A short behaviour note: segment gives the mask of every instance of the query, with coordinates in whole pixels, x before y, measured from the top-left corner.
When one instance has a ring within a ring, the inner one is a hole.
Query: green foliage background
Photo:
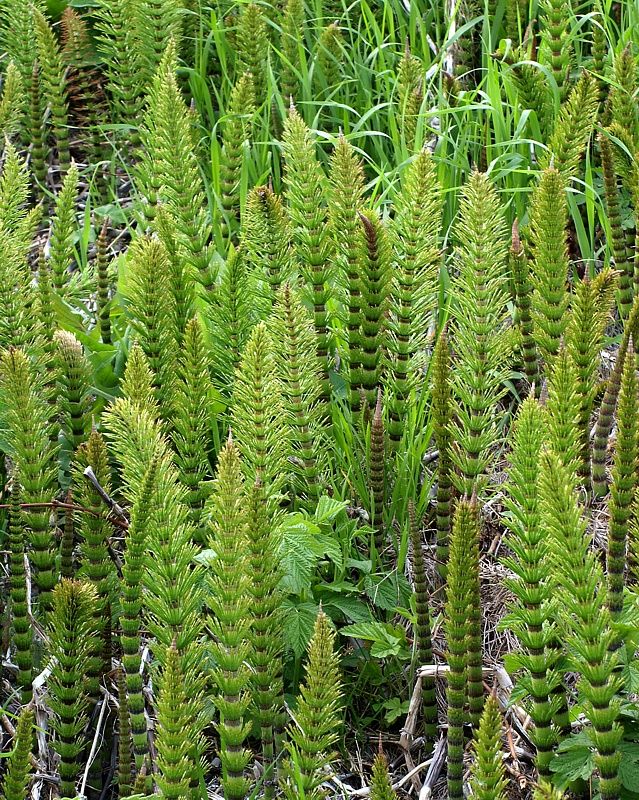
[[[637,346],[639,307],[639,8],[606,0],[473,0],[453,5],[435,0],[287,0],[262,4],[224,0],[0,0],[0,446],[3,669],[1,786],[6,800],[55,789],[64,798],[204,798],[213,788],[229,800],[258,796],[315,799],[341,790],[334,773],[347,771],[355,744],[371,767],[371,796],[391,799],[404,783],[369,741],[400,732],[440,767],[436,792],[462,799],[469,775],[473,795],[502,798],[510,789],[501,729],[528,714],[531,728],[517,735],[526,754],[527,797],[600,794],[604,800],[639,797],[637,676],[639,547]],[[505,668],[514,681],[509,697],[484,693]],[[412,699],[422,705],[410,731],[402,728]]]

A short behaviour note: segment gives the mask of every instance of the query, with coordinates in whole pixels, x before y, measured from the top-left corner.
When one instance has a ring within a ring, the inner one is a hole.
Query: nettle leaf
[[[622,670],[622,675],[625,689],[629,693],[639,693],[639,666],[634,663],[630,662],[623,665]]]
[[[367,623],[358,623],[344,627],[339,631],[342,635],[373,642],[370,655],[376,658],[382,658],[390,656],[403,656],[407,651],[405,630],[400,626],[395,626],[379,622],[371,622]]]
[[[392,611],[401,605],[407,605],[411,594],[410,587],[405,577],[395,572],[382,576],[367,576],[364,582],[365,592],[374,604],[381,609]]]
[[[375,622],[353,624],[348,626],[343,627],[340,631],[342,635],[371,641],[375,641],[386,638],[386,625],[381,622],[373,621]]]
[[[400,640],[389,637],[388,642],[374,642],[370,652],[372,657],[380,659],[386,658],[390,656],[395,656],[405,658],[407,654],[406,649],[402,644]]]
[[[280,554],[284,575],[281,588],[290,593],[299,594],[308,587],[319,561],[326,556],[341,570],[343,565],[343,552],[340,544],[331,532],[322,530],[313,518],[312,520],[299,512],[285,517],[281,527]],[[337,514],[342,508],[343,503],[338,503]],[[336,509],[332,508],[330,511],[331,515]]]
[[[318,503],[313,516],[314,521],[319,524],[324,524],[333,522],[336,518],[348,505],[347,501],[341,501],[324,495],[319,498]]]
[[[309,586],[316,566],[323,552],[318,553],[318,548],[314,537],[305,525],[297,524],[290,526],[285,526],[281,532],[279,548],[280,561],[283,574],[281,586],[284,591],[293,594],[299,594]]]
[[[563,790],[572,782],[578,780],[589,780],[595,768],[595,757],[590,738],[582,731],[567,738],[558,745],[556,757],[550,762],[550,768],[557,778],[556,782]]]
[[[356,571],[367,575],[370,574],[372,567],[372,562],[369,560],[363,560],[359,559],[347,558],[345,564],[346,568],[355,570]]]
[[[342,550],[340,544],[329,534],[321,534],[315,538],[313,543],[314,551],[319,557],[327,556],[340,570],[342,568],[343,560]]]
[[[52,293],[51,299],[57,322],[60,328],[73,332],[80,332],[84,330],[85,324],[83,316],[67,302],[60,297],[57,293]]]
[[[621,759],[619,767],[619,777],[623,786],[628,792],[639,793],[639,742],[623,741],[617,745],[617,749],[621,752]]]
[[[329,616],[333,617],[335,610],[353,623],[365,623],[372,620],[372,615],[369,607],[359,600],[352,597],[341,596],[332,598],[323,605]]]
[[[319,612],[319,606],[311,602],[297,603],[291,599],[285,599],[282,605],[284,622],[284,639],[288,649],[292,650],[297,658],[301,658],[306,650],[312,634],[315,621]]]

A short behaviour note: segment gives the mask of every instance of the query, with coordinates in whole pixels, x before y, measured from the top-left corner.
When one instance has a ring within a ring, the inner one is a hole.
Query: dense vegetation
[[[607,0],[379,0],[280,0],[272,3],[199,0],[0,0],[2,160],[0,178],[0,471],[2,539],[1,798],[252,798],[395,797],[562,798],[639,799],[639,344],[639,6]]]

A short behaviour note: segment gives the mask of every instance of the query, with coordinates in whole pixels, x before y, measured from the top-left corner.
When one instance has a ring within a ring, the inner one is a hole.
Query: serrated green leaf
[[[281,567],[283,572],[281,585],[284,591],[293,594],[299,594],[310,585],[315,568],[319,559],[313,538],[308,532],[305,527],[297,525],[291,528],[287,527],[282,530],[279,549]]]
[[[372,562],[369,560],[363,560],[359,559],[347,558],[345,564],[346,568],[352,569],[367,575],[371,572],[372,566]]]
[[[341,635],[373,641],[387,641],[387,636],[388,632],[385,624],[374,620],[373,622],[352,624],[341,628],[340,633]]]
[[[367,576],[364,583],[366,593],[373,603],[380,608],[384,610],[393,611],[397,607],[401,605],[406,605],[411,593],[410,588],[404,576],[399,576],[396,572],[391,574],[382,576]]]
[[[564,788],[573,781],[580,780],[589,780],[595,768],[594,752],[587,734],[583,731],[569,737],[561,742],[557,750],[557,754],[550,764],[550,768]]]
[[[313,516],[314,520],[319,524],[323,524],[331,522],[349,505],[346,501],[341,501],[324,495],[319,498],[318,503]]]
[[[377,641],[373,643],[370,652],[372,657],[381,659],[393,656],[399,656],[403,649],[399,639],[387,642],[381,642]]]
[[[355,623],[365,623],[372,620],[371,612],[367,605],[355,598],[342,596],[333,598],[323,605],[329,616],[333,617],[332,610],[339,612],[347,619]]]
[[[619,767],[619,777],[624,788],[631,792],[639,792],[639,743],[627,741],[623,741],[618,744],[617,748],[621,753],[621,759]]]
[[[282,605],[284,621],[284,639],[287,646],[294,653],[297,658],[301,658],[306,650],[312,634],[315,621],[320,607],[313,603],[296,603],[290,599],[286,599]]]
[[[314,539],[314,549],[317,554],[321,556],[325,555],[336,565],[338,569],[342,570],[343,556],[341,546],[330,534],[321,534]]]

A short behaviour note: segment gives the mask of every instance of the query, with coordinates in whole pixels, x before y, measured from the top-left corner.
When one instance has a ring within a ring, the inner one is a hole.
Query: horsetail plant
[[[535,385],[538,394],[539,367],[537,347],[535,342],[532,315],[532,298],[533,288],[531,278],[531,269],[529,261],[519,235],[519,227],[516,220],[513,224],[511,246],[509,254],[509,264],[513,283],[517,313],[517,324],[519,329],[520,339],[519,343],[525,374],[530,385]]]
[[[157,421],[159,417],[159,406],[153,384],[154,376],[144,352],[138,343],[135,341],[129,352],[121,386],[121,395],[127,399],[130,403],[147,412]]]
[[[293,255],[291,249],[291,233],[289,220],[280,196],[274,193],[270,187],[260,186],[252,189],[248,194],[242,222],[242,242],[245,252],[245,257],[255,273],[264,275],[264,279],[269,286],[271,303],[275,301],[275,297],[281,285],[292,277],[293,263]]]
[[[102,435],[94,429],[89,435],[86,442],[79,446],[75,455],[73,475],[74,479],[73,486],[77,503],[88,511],[79,517],[79,531],[81,538],[80,552],[82,561],[79,577],[89,581],[95,586],[97,599],[94,609],[94,624],[99,636],[99,648],[90,656],[87,666],[87,690],[94,703],[99,699],[99,681],[101,676],[110,670],[110,663],[107,654],[111,637],[110,610],[114,597],[116,575],[109,551],[109,538],[113,528],[105,517],[103,500],[96,488],[84,475],[84,470],[90,466],[100,486],[107,494],[111,493],[112,480],[106,444]]]
[[[29,175],[25,163],[12,145],[6,144],[5,158],[0,179],[0,276],[1,282],[0,299],[4,311],[0,323],[0,346],[24,347],[30,354],[36,351],[41,327],[39,318],[31,310],[35,302],[36,291],[33,286],[31,272],[28,265],[28,255],[39,219],[39,208],[29,209]]]
[[[118,437],[114,449],[127,477],[126,494],[136,499],[139,482],[148,468],[155,464],[155,485],[145,541],[146,555],[142,579],[144,599],[145,622],[155,641],[154,651],[160,666],[165,667],[168,649],[174,642],[179,652],[182,680],[188,703],[182,710],[182,725],[192,761],[199,766],[203,752],[202,732],[204,724],[200,698],[205,678],[201,643],[203,594],[202,566],[194,563],[199,549],[194,542],[194,532],[188,521],[189,511],[184,501],[186,492],[180,481],[168,440],[151,414],[121,399],[114,404],[109,417],[110,429]],[[192,770],[193,785],[198,786],[201,776]]]
[[[519,105],[523,108],[534,112],[538,123],[542,140],[546,142],[555,120],[554,106],[545,75],[533,65],[525,62],[513,64],[512,69],[513,82],[517,90]],[[526,54],[523,47],[519,50]]]
[[[548,782],[544,780],[540,780],[538,784],[534,787],[533,800],[564,800],[565,794]]]
[[[2,96],[0,100],[0,132],[8,139],[13,138],[19,131],[23,123],[26,111],[26,106],[23,81],[19,69],[12,60],[7,66],[2,88]]]
[[[23,704],[28,703],[32,697],[33,652],[32,654],[33,633],[29,618],[25,562],[28,535],[21,507],[21,488],[14,478],[11,488],[11,503],[8,522],[8,545],[10,552],[9,608],[13,643],[15,648],[13,658],[18,668],[17,683],[20,689]]]
[[[107,88],[115,120],[119,123],[131,127],[127,134],[131,144],[137,144],[138,136],[135,127],[144,104],[144,96],[148,86],[149,75],[140,40],[140,31],[143,26],[140,19],[141,4],[130,0],[98,0],[95,15],[98,38],[98,51],[103,57],[106,70]]]
[[[580,452],[579,409],[576,371],[565,346],[562,344],[553,366],[548,386],[548,396],[546,406],[546,425],[548,448],[563,466],[566,479],[571,481],[573,490],[577,488],[579,481]],[[570,730],[566,692],[562,680],[559,678],[554,680],[550,695],[553,711],[553,722],[563,738]],[[559,661],[563,653],[562,631],[555,626],[553,635],[549,638],[547,646],[554,659]],[[554,617],[558,612],[555,593],[554,605],[550,613]]]
[[[163,797],[167,800],[179,800],[190,796],[190,786],[191,778],[197,767],[190,756],[190,743],[187,739],[186,733],[189,724],[188,715],[189,705],[198,699],[187,695],[182,670],[180,655],[175,645],[171,645],[166,654],[157,706],[157,731],[156,738],[158,774],[155,779]]]
[[[611,315],[616,281],[616,273],[609,269],[603,269],[592,281],[586,276],[577,286],[572,299],[572,306],[566,333],[566,346],[571,360],[575,368],[579,411],[578,427],[580,439],[580,461],[578,471],[581,478],[587,478],[589,474],[590,438],[590,424],[597,388],[599,354],[603,346],[604,334]]]
[[[107,249],[107,226],[105,221],[96,240],[95,274],[97,287],[96,298],[98,320],[102,344],[108,345],[112,343],[110,307],[109,309],[111,283],[109,275],[109,263]]]
[[[407,41],[404,53],[398,67],[397,76],[399,110],[400,114],[400,127],[404,143],[409,154],[414,150],[418,115],[421,106],[423,90],[422,64],[420,60],[410,52],[409,46]]]
[[[188,260],[205,289],[210,289],[214,281],[209,255],[210,226],[205,208],[204,192],[193,142],[189,112],[175,75],[175,49],[169,46],[155,76],[149,97],[149,103],[142,130],[143,156],[140,168],[148,200],[152,205],[155,199],[165,201],[174,220],[179,236],[179,243],[184,249]]]
[[[231,244],[226,261],[221,271],[221,278],[210,304],[209,317],[212,329],[210,338],[211,360],[214,372],[213,379],[217,387],[226,395],[232,392],[235,374],[238,373],[242,357],[261,310],[258,304],[256,279],[251,271],[243,246],[236,249]]]
[[[59,406],[63,429],[73,452],[88,436],[92,426],[91,413],[94,404],[91,392],[91,368],[82,346],[73,334],[67,331],[57,331],[54,337],[57,348]]]
[[[142,587],[150,510],[154,501],[158,468],[158,458],[154,457],[150,463],[141,483],[138,496],[132,507],[126,542],[126,548],[123,560],[120,605],[121,613],[120,617],[122,656],[135,764],[138,773],[142,768],[148,753],[147,727],[144,712],[143,680],[140,669],[141,661],[140,649],[142,625],[141,614],[143,606]]]
[[[288,755],[283,771],[285,778],[282,787],[285,796],[291,800],[301,795],[309,800],[319,800],[323,795],[319,787],[324,780],[325,768],[329,767],[334,757],[331,751],[338,738],[341,725],[342,697],[342,683],[340,678],[338,657],[334,651],[335,634],[325,613],[321,609],[316,619],[312,636],[308,648],[308,659],[305,669],[305,680],[301,688],[295,712],[295,723],[288,726],[288,739],[285,744]]]
[[[281,486],[285,475],[289,435],[285,416],[283,412],[281,394],[282,390],[280,377],[277,373],[272,337],[264,323],[259,323],[254,329],[247,343],[241,365],[236,374],[233,401],[232,431],[242,458],[243,469],[247,478],[251,483],[258,479],[269,492],[277,492]]]
[[[32,771],[31,752],[33,738],[34,720],[34,713],[32,707],[26,706],[20,712],[15,730],[13,748],[7,757],[7,764],[0,796],[4,800],[24,800],[28,793],[28,788]]]
[[[42,93],[40,87],[40,71],[38,63],[34,62],[29,83],[28,136],[31,143],[31,166],[35,180],[39,186],[43,185],[46,179],[48,169],[45,158],[44,110],[42,106]]]
[[[64,177],[61,189],[56,200],[55,215],[53,220],[50,241],[50,264],[54,288],[62,295],[65,291],[70,277],[69,270],[72,264],[74,255],[75,209],[78,190],[79,173],[76,164],[72,163]]]
[[[438,609],[446,638],[448,742],[436,742],[437,765],[447,743],[450,797],[471,794],[504,800],[499,712],[491,696],[482,715],[482,603],[506,599],[505,638],[493,640],[517,680],[511,697],[531,718],[527,731],[541,785],[530,790],[535,800],[555,800],[573,765],[605,800],[618,800],[632,785],[630,728],[635,704],[630,660],[639,570],[637,383],[639,148],[638,81],[633,3],[557,0],[460,1],[454,9],[382,2],[313,1],[95,0],[88,2],[0,0],[0,466],[4,496],[3,707],[9,718],[37,700],[37,751],[31,756],[33,721],[16,735],[5,717],[5,800],[20,800],[43,783],[28,767],[59,768],[52,792],[66,798],[161,796],[201,800],[218,766],[206,757],[217,746],[226,798],[321,800],[331,779],[343,699],[332,626],[344,637],[348,719],[398,729],[396,690],[416,676],[424,746],[434,749],[439,724],[433,675],[417,666],[432,662]],[[396,800],[387,766],[377,757],[370,782],[372,800]],[[591,519],[606,519],[606,564],[591,534]],[[219,499],[232,448],[234,497]],[[499,542],[503,558],[486,582],[486,566]],[[300,655],[316,623],[305,680]],[[412,613],[407,640],[396,620]],[[473,754],[464,747],[471,727],[478,741]]]
[[[267,798],[274,796],[274,777],[273,773],[276,755],[275,740],[281,737],[283,710],[283,637],[282,592],[280,585],[282,571],[278,555],[278,538],[276,528],[276,516],[263,487],[257,482],[248,490],[246,526],[249,573],[248,589],[252,618],[249,633],[251,645],[249,660],[253,668],[251,675],[251,691],[260,729],[264,767],[264,793]]]
[[[32,73],[34,64],[37,58],[37,47],[35,35],[34,10],[42,11],[44,6],[43,0],[34,0],[32,4],[22,3],[8,3],[3,5],[0,11],[0,40],[4,49],[19,72],[26,92],[28,93],[31,87]]]
[[[541,523],[540,492],[539,486],[542,450],[546,437],[546,416],[542,407],[533,397],[528,397],[521,406],[511,436],[510,466],[505,499],[506,514],[504,521],[509,531],[506,542],[513,555],[504,558],[504,564],[514,574],[505,581],[514,598],[504,622],[516,635],[522,648],[517,655],[518,662],[525,671],[524,685],[530,700],[527,709],[533,723],[531,736],[536,748],[536,766],[541,776],[549,776],[549,766],[558,737],[552,725],[554,711],[549,695],[559,680],[555,670],[557,655],[549,646],[555,637],[555,624],[552,612],[552,585],[549,579],[549,546]]]
[[[11,143],[5,145],[2,173],[0,179],[0,229],[4,232],[11,235],[11,241],[7,243],[12,254],[21,262],[25,259],[32,246],[32,242],[40,219],[41,209],[37,206],[33,208],[29,208],[30,190],[30,176],[26,161]]]
[[[126,291],[130,323],[153,372],[153,384],[162,417],[168,419],[172,417],[175,389],[175,328],[171,323],[174,319],[174,302],[168,284],[168,258],[166,250],[158,239],[144,237],[137,240],[130,250],[130,268]]]
[[[320,366],[313,356],[315,337],[313,323],[295,292],[287,282],[278,294],[271,318],[270,327],[273,343],[277,342],[273,353],[276,369],[280,382],[283,405],[288,422],[290,451],[288,461],[294,464],[292,487],[298,502],[310,512],[314,510],[321,492],[319,445],[322,441],[322,423],[320,401],[322,390]]]
[[[505,27],[507,36],[515,42],[519,41],[526,28],[528,17],[528,7],[523,0],[513,0],[507,4],[505,12]]]
[[[282,15],[280,87],[283,98],[288,102],[290,98],[299,99],[301,63],[300,53],[305,32],[305,11],[303,2],[299,0],[286,0]]]
[[[548,382],[548,395],[546,404],[547,418],[548,440],[554,454],[558,456],[575,486],[578,482],[582,441],[579,428],[580,415],[577,371],[565,345],[562,345],[556,357]]]
[[[382,405],[382,391],[380,387],[370,425],[368,469],[369,467],[370,505],[370,514],[374,535],[375,554],[378,562],[382,560],[387,541],[385,516],[384,514],[386,502],[386,439]]]
[[[176,410],[172,440],[176,453],[175,459],[181,482],[187,491],[185,500],[190,510],[190,520],[194,529],[196,543],[204,544],[205,536],[202,514],[210,490],[205,481],[208,471],[208,457],[211,416],[209,406],[211,387],[209,368],[209,357],[205,343],[203,330],[198,318],[194,317],[187,325],[178,367],[178,376],[175,395]]]
[[[103,139],[99,124],[105,122],[101,100],[104,99],[100,72],[91,64],[92,52],[89,28],[86,20],[74,9],[67,7],[63,12],[60,21],[61,28],[62,58],[67,70],[67,84],[70,113],[73,124],[82,131],[80,135],[87,161],[90,165],[104,156]],[[99,165],[94,174],[99,181],[102,177],[102,170]]]
[[[503,213],[495,189],[483,173],[473,172],[462,193],[458,235],[461,242],[456,251],[459,274],[455,283],[457,293],[454,325],[451,330],[456,357],[452,371],[453,405],[456,419],[452,425],[453,445],[451,455],[459,473],[452,478],[460,492],[469,496],[484,489],[490,450],[498,439],[495,416],[498,402],[504,393],[503,380],[507,377],[514,344],[512,332],[506,325],[507,280],[505,270],[507,251]]]
[[[352,412],[358,411],[360,399],[359,388],[362,384],[362,334],[361,330],[362,290],[361,266],[362,262],[362,230],[359,215],[364,196],[364,174],[362,164],[353,147],[344,136],[340,136],[330,158],[329,194],[330,198],[329,216],[340,285],[343,289],[345,310],[344,310],[347,341],[343,356],[347,364],[350,393],[349,399]]]
[[[342,32],[338,24],[334,22],[322,29],[317,41],[316,56],[317,71],[313,75],[322,75],[322,88],[333,96],[341,78],[341,69],[344,40]]]
[[[237,78],[243,73],[250,73],[253,80],[254,96],[259,103],[266,95],[267,68],[270,46],[266,16],[262,7],[255,3],[249,3],[244,5],[240,13],[237,26],[236,37],[237,50],[236,67]]]
[[[474,796],[481,800],[506,800],[507,794],[507,783],[502,755],[502,720],[498,701],[494,692],[488,697],[475,738],[474,747],[475,755],[470,784]]]
[[[614,674],[616,656],[610,649],[614,636],[604,590],[600,565],[591,549],[584,518],[572,488],[568,471],[553,453],[545,453],[541,463],[540,493],[543,526],[549,539],[553,578],[561,608],[559,622],[568,647],[568,653],[580,674],[578,688],[586,715],[592,726],[586,730],[596,751],[595,761],[600,773],[599,789],[604,800],[618,799],[620,786],[618,771],[621,754],[617,747],[623,732],[618,722],[619,702],[615,697],[620,682]]]
[[[37,268],[37,275],[38,279],[36,305],[39,327],[40,341],[46,374],[45,389],[48,393],[47,398],[54,412],[56,404],[53,394],[57,378],[57,366],[55,334],[57,325],[57,321],[54,306],[54,292],[51,280],[51,274],[48,261],[44,258],[44,252],[39,253]],[[57,439],[57,431],[52,417],[53,428],[51,432],[52,438]]]
[[[20,349],[11,349],[3,352],[0,358],[0,385],[4,400],[2,412],[8,453],[14,462],[15,470],[14,478],[22,488],[22,501],[26,503],[48,503],[53,500],[57,487],[57,449],[50,437],[50,411],[42,391],[42,378],[25,352]],[[53,536],[49,521],[50,511],[46,509],[25,511],[25,521],[30,530],[31,560],[35,568],[35,582],[39,592],[40,611],[44,613],[49,610],[52,598],[51,593],[57,582]]]
[[[619,187],[613,157],[612,145],[607,135],[603,132],[598,135],[599,148],[601,156],[604,192],[608,222],[610,227],[610,234],[609,244],[614,261],[615,269],[619,271],[617,301],[622,318],[626,319],[630,312],[634,293],[633,286],[633,266],[631,254],[628,250],[626,238],[622,225]]]
[[[247,72],[240,76],[232,92],[227,116],[222,121],[222,143],[220,155],[220,194],[225,223],[224,231],[229,233],[232,240],[236,239],[239,226],[242,164],[244,156],[245,143],[249,140],[252,117],[255,110],[255,97],[252,73]]]
[[[196,313],[196,299],[200,294],[198,290],[198,279],[193,267],[189,261],[181,244],[176,222],[166,205],[161,205],[157,208],[154,220],[154,229],[166,252],[169,270],[168,275],[168,286],[174,310],[174,320],[176,341],[179,347],[183,346],[186,326]]]
[[[65,502],[69,507],[65,511],[62,529],[62,533],[59,550],[59,561],[60,577],[69,579],[73,578],[75,573],[74,556],[75,518],[73,507],[73,497],[72,493],[69,489],[64,498]]]
[[[39,74],[44,96],[48,98],[50,108],[52,127],[57,147],[59,164],[61,172],[66,172],[70,163],[69,140],[68,100],[64,67],[59,45],[48,21],[39,9],[35,7],[33,15],[40,73]]]
[[[85,724],[89,701],[85,691],[85,680],[87,661],[95,646],[96,632],[93,623],[93,606],[97,598],[95,589],[91,584],[64,579],[53,589],[51,614],[48,623],[51,658],[51,675],[48,682],[49,702],[55,714],[52,724],[57,736],[54,747],[60,758],[59,770],[62,796],[68,798],[76,797],[75,786],[79,771],[78,757],[84,747],[82,735]]]
[[[395,217],[393,226],[394,264],[390,303],[389,372],[387,379],[390,389],[389,404],[390,412],[389,435],[391,445],[396,449],[402,437],[412,390],[417,390],[423,370],[422,354],[425,349],[428,329],[436,303],[436,290],[440,257],[438,242],[442,211],[442,199],[434,162],[428,150],[422,149],[407,169],[395,203]]]
[[[467,612],[467,637],[466,641],[467,657],[467,691],[469,715],[469,720],[476,731],[479,726],[484,706],[483,661],[482,644],[482,612],[479,555],[479,538],[474,538],[471,543],[470,558],[467,566],[468,574],[466,579],[469,602]]]
[[[131,543],[130,610],[140,609],[142,587],[144,591],[145,621],[156,642],[155,652],[161,666],[165,663],[166,653],[174,639],[180,652],[185,689],[194,700],[188,709],[188,740],[193,752],[194,763],[200,763],[202,715],[196,700],[203,680],[202,655],[199,643],[203,621],[200,612],[203,603],[201,569],[192,565],[198,548],[193,544],[193,531],[188,522],[188,508],[183,502],[184,490],[179,481],[169,444],[152,412],[122,396],[109,409],[106,419],[116,457],[120,463],[125,495],[147,515],[137,522],[137,531],[131,519],[129,534],[134,530],[136,537]],[[122,644],[130,647],[130,658],[123,661],[127,676],[142,703],[134,709],[129,689],[134,749],[138,772],[142,767],[147,744],[141,684],[139,645],[140,619],[131,622],[131,636]],[[137,665],[136,674],[128,673],[129,666]]]
[[[416,621],[415,626],[416,651],[417,663],[423,666],[432,663],[433,655],[431,632],[431,615],[429,607],[429,591],[422,546],[420,529],[416,520],[414,502],[408,501],[411,547],[411,562],[413,577]],[[438,712],[434,679],[422,676],[422,717],[424,721],[424,735],[428,744],[432,744],[437,739],[438,731]]]
[[[440,333],[433,353],[432,402],[433,428],[435,441],[438,450],[436,512],[436,523],[437,535],[436,548],[437,570],[442,580],[446,580],[451,524],[451,514],[453,485],[452,480],[451,428],[452,418],[452,389],[450,369],[451,357],[447,331],[445,327]]]
[[[571,57],[568,25],[569,15],[569,0],[546,0],[543,5],[544,11],[542,18],[542,42],[547,51],[551,69],[559,91],[559,99],[560,103],[564,101],[569,88]]]
[[[635,142],[639,141],[639,116],[633,98],[639,86],[639,81],[637,77],[637,61],[630,42],[614,57],[614,82],[610,91],[610,105],[611,121],[622,127],[626,128]]]
[[[639,455],[637,438],[638,434],[637,416],[639,411],[638,390],[633,341],[631,337],[623,366],[617,412],[617,430],[616,445],[611,480],[609,510],[610,515],[607,552],[608,606],[613,621],[618,619],[623,609],[623,595],[625,583],[626,554],[628,539],[628,528],[637,487],[636,473]]]
[[[125,674],[123,669],[119,669],[116,678],[118,694],[118,756],[117,763],[118,770],[117,777],[118,795],[121,799],[131,794],[133,777],[133,753],[132,748],[131,725]]]
[[[449,669],[447,685],[448,727],[447,774],[448,794],[451,800],[463,800],[463,766],[465,707],[467,696],[468,670],[468,614],[472,591],[469,579],[470,572],[478,567],[479,520],[475,501],[464,498],[458,502],[453,522],[446,586],[446,610],[444,623],[447,649],[447,660]]]
[[[543,172],[531,199],[530,214],[530,235],[532,254],[531,281],[533,285],[532,307],[533,335],[540,355],[547,371],[551,367],[567,325],[570,297],[566,288],[568,276],[567,230],[567,206],[565,196],[565,183],[559,171],[549,167]]]
[[[328,326],[329,320],[327,307],[332,294],[331,282],[332,272],[332,250],[329,232],[326,224],[327,210],[322,200],[324,193],[324,175],[315,155],[315,143],[307,126],[295,108],[291,108],[285,124],[283,140],[285,194],[289,216],[293,227],[293,241],[300,271],[313,305],[314,321],[317,338],[316,348],[323,375],[323,397],[328,398],[330,394],[328,379],[329,337]]]
[[[396,800],[397,796],[392,786],[388,770],[388,763],[384,755],[380,752],[375,757],[373,763],[370,788],[370,794],[371,800]]]
[[[219,456],[218,471],[211,500],[211,529],[210,546],[216,555],[210,564],[207,603],[212,613],[209,624],[215,636],[213,648],[216,664],[212,677],[219,692],[214,700],[219,712],[220,757],[223,773],[223,788],[225,800],[244,800],[248,784],[244,772],[249,760],[249,753],[243,744],[249,732],[248,712],[250,697],[248,690],[250,680],[246,660],[249,650],[249,600],[246,558],[246,514],[241,462],[237,446],[230,438]]]
[[[609,437],[613,426],[614,413],[619,393],[622,373],[631,338],[636,339],[639,319],[639,295],[636,295],[629,315],[624,325],[623,333],[617,355],[616,360],[606,385],[594,431],[591,458],[591,477],[592,489],[595,496],[600,497],[605,496],[607,489],[607,481],[606,458]]]
[[[141,0],[139,7],[140,18],[137,22],[136,34],[139,38],[142,57],[142,65],[148,81],[152,78],[168,48],[173,45],[178,55],[180,51],[183,4],[177,0]]]
[[[543,155],[540,161],[542,168],[553,166],[566,182],[576,175],[587,143],[593,131],[597,119],[599,91],[598,84],[594,77],[584,70],[561,107],[548,143],[548,149]]]
[[[360,280],[361,292],[360,331],[361,384],[355,386],[351,376],[351,389],[361,389],[368,405],[374,407],[381,382],[384,363],[384,353],[388,341],[387,318],[389,303],[391,272],[391,252],[388,232],[376,213],[372,212],[365,214],[360,212],[359,216],[363,231],[363,242]]]

